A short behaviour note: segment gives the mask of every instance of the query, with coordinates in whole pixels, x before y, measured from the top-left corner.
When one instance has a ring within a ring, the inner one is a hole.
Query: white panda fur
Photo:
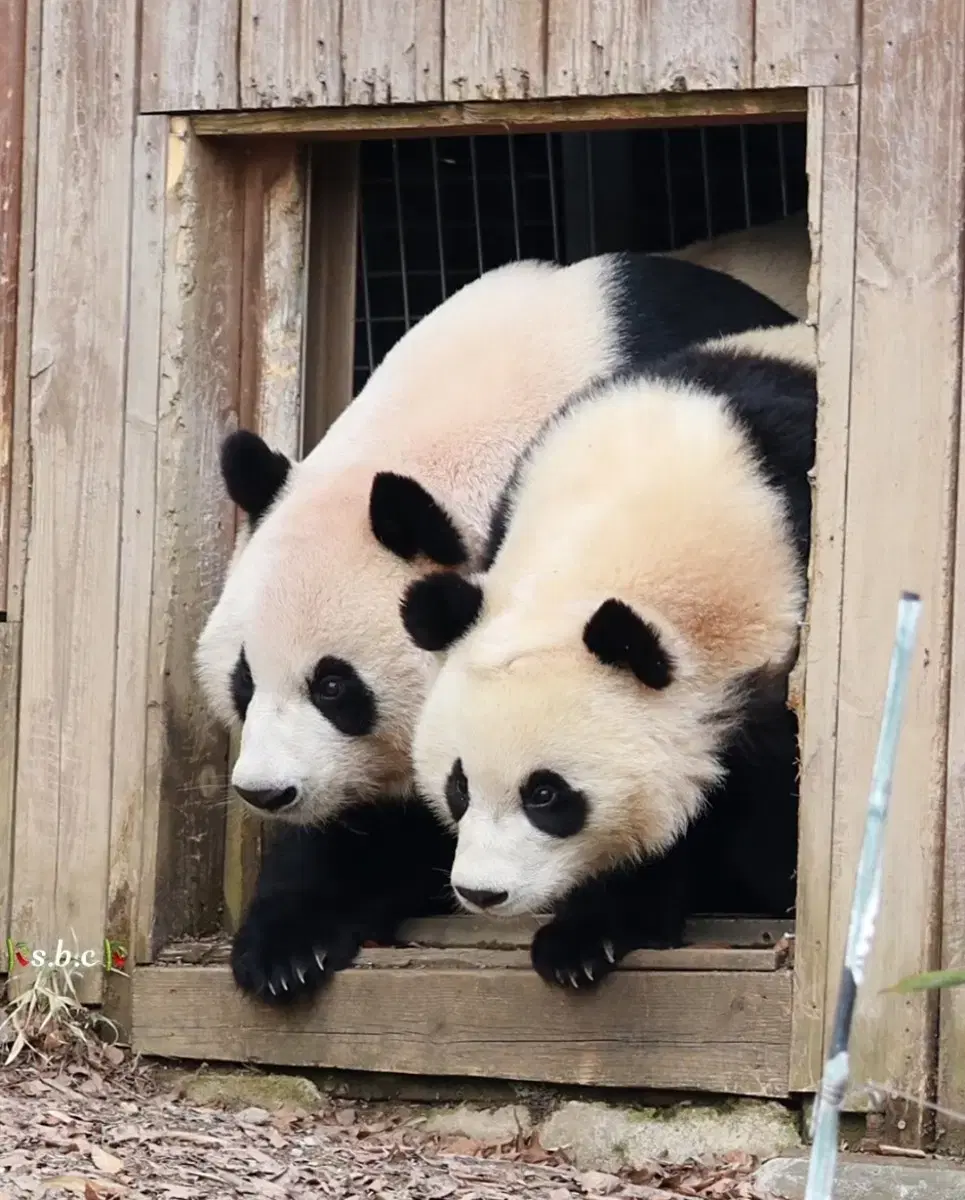
[[[256,894],[234,943],[232,965],[239,987],[270,1002],[310,993],[331,970],[347,964],[363,938],[386,940],[403,918],[446,909],[452,902],[446,882],[454,840],[412,796],[411,736],[435,663],[407,639],[398,614],[401,595],[411,582],[439,565],[462,571],[479,564],[492,508],[519,452],[567,395],[618,369],[636,369],[708,336],[790,321],[791,316],[758,293],[717,272],[655,256],[607,255],[565,267],[528,261],[499,268],[468,285],[415,325],[390,351],[361,392],[302,463],[285,463],[252,434],[239,433],[226,441],[221,465],[229,493],[250,516],[247,545],[237,554],[196,649],[199,678],[210,706],[223,723],[243,723],[232,783],[247,802],[291,829],[265,856]]]
[[[801,211],[767,224],[733,232],[693,243],[679,250],[668,253],[668,257],[693,262],[725,273],[744,282],[771,299],[803,322],[808,316],[808,287],[811,265],[811,252],[806,211]]]
[[[465,908],[498,916],[555,913],[533,943],[534,964],[546,978],[580,987],[598,981],[630,948],[679,942],[687,909],[685,852],[693,825],[714,827],[702,873],[713,873],[732,816],[761,832],[760,813],[779,830],[785,877],[773,891],[791,902],[796,804],[795,739],[784,695],[803,617],[816,408],[814,331],[799,324],[716,340],[674,356],[657,369],[595,385],[563,407],[522,456],[494,534],[490,566],[473,580],[438,572],[410,586],[403,604],[405,625],[419,646],[446,652],[417,724],[412,753],[420,792],[459,833],[451,883]],[[768,873],[739,830],[737,855],[749,857],[748,872]]]

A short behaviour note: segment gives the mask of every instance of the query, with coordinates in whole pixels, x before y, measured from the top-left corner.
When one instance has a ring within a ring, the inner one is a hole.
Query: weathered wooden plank
[[[545,5],[537,0],[445,0],[443,59],[444,98],[452,101],[529,99],[545,95]]]
[[[645,5],[633,0],[550,0],[548,22],[547,95],[606,95],[637,92],[685,91],[750,87],[753,66],[753,0],[651,0]]]
[[[19,936],[10,924],[12,893],[12,873],[18,693],[20,664],[20,625],[4,621],[0,626],[0,939]],[[0,961],[0,971],[5,965]]]
[[[105,935],[125,949],[132,947],[142,853],[149,684],[150,624],[153,581],[161,306],[164,258],[165,174],[169,120],[163,116],[139,117],[134,147],[129,323],[122,495],[120,571],[117,648],[107,913]],[[128,1030],[130,997],[126,978],[110,974],[105,983],[104,1004],[114,1022]]]
[[[961,352],[963,133],[965,110],[965,0],[864,0],[854,321],[833,848],[830,961],[840,963],[887,678],[897,600],[902,587],[918,591],[924,600],[889,821],[881,913],[853,1033],[852,1079],[889,1084],[924,1099],[933,1081],[936,996],[883,994],[882,989],[908,973],[937,966],[940,898],[935,883],[941,871],[952,587],[951,561]],[[899,1101],[890,1110],[889,1140],[914,1143],[922,1137],[925,1110]],[[830,972],[829,991],[837,987],[837,971]]]
[[[533,972],[495,969],[351,970],[340,973],[313,1007],[281,1014],[240,995],[225,967],[154,967],[139,968],[134,980],[134,1047],[142,1053],[193,1058],[408,1073],[482,1076],[589,1085],[690,1089],[769,1096],[786,1095],[791,982],[789,972],[622,971],[613,975],[592,998],[550,988]]]
[[[806,0],[756,0],[754,50],[754,87],[819,86],[855,83],[858,76],[859,16],[859,0],[836,0],[832,3],[813,4]]]
[[[316,147],[312,161],[310,237],[308,283],[305,388],[305,451],[310,451],[353,396],[354,344],[358,239],[359,187],[359,146],[351,142],[327,142]]]
[[[29,441],[30,425],[31,349],[34,284],[34,253],[36,238],[37,163],[39,148],[40,76],[42,7],[37,3],[27,3],[26,15],[24,92],[23,97],[23,137],[21,149],[21,177],[16,319],[9,505],[6,554],[6,594],[0,593],[0,610],[5,610],[9,621],[20,621],[22,614],[23,586],[26,564],[31,472]]]
[[[0,611],[5,611],[12,469],[13,423],[16,353],[17,305],[19,267],[24,101],[26,81],[26,42],[27,0],[8,0],[0,12]]]
[[[941,967],[946,968],[965,968],[965,426],[960,426],[958,455],[957,514],[955,533],[948,739],[941,930]],[[936,1116],[936,1139],[942,1154],[965,1155],[965,1128],[960,1120],[949,1119],[947,1112],[965,1112],[965,988],[951,988],[942,990],[939,1000],[939,1050],[937,1078],[937,1102],[945,1112]],[[965,399],[963,392],[959,412]]]
[[[22,631],[22,660],[12,923],[18,935],[36,946],[48,946],[75,933],[80,947],[99,946],[103,939],[108,870],[115,649],[128,286],[128,258],[136,68],[136,0],[119,0],[115,4],[47,5],[43,9],[35,263],[30,366],[30,516]],[[84,998],[99,996],[101,973],[90,973],[84,980]]]
[[[243,183],[245,204],[239,421],[243,427],[255,429],[275,448],[294,458],[301,457],[303,417],[302,406],[302,357],[305,289],[304,270],[307,207],[307,165],[304,152],[296,142],[276,142],[252,146],[245,157]],[[224,890],[228,930],[236,930],[254,890],[260,865],[262,824],[233,798],[229,798],[226,817]],[[232,744],[230,755],[232,762],[238,748]]]
[[[167,4],[149,0],[143,6],[141,37],[140,88],[140,107],[142,112],[170,112],[237,108],[239,104],[238,55],[240,0],[170,0]]]
[[[348,105],[392,104],[437,101],[442,100],[442,0],[397,0],[389,5],[377,0],[356,0],[342,8],[342,58],[344,69],[344,103]]]
[[[518,131],[569,130],[603,128],[622,121],[645,121],[660,127],[697,121],[737,120],[746,121],[801,117],[808,111],[806,89],[775,89],[771,90],[670,93],[604,97],[572,97],[541,100],[341,108],[333,107],[283,112],[270,110],[233,114],[205,113],[191,116],[192,129],[200,136],[247,136],[266,133],[293,136],[351,134],[359,138],[381,138],[409,132],[429,133],[435,130],[458,130],[465,133],[512,129]]]
[[[340,27],[340,5],[337,0],[241,0],[240,74],[241,107],[260,108],[336,105],[343,104]]]
[[[793,1035],[791,1051],[791,1088],[802,1092],[818,1088],[823,1067],[823,1040],[828,963],[828,938],[838,707],[838,684],[843,588],[844,536],[850,400],[858,132],[857,88],[813,89],[809,130],[809,191],[813,258],[812,312],[817,322],[819,409],[813,502],[809,600],[803,637],[804,697],[801,719],[801,789]]]
[[[193,659],[197,636],[218,593],[234,544],[235,514],[221,483],[218,452],[224,436],[237,426],[243,249],[243,170],[231,147],[211,146],[194,138],[184,118],[172,119],[167,151],[164,271],[162,298],[155,557],[148,680],[147,764],[144,807],[144,849],[135,946],[138,961],[148,958],[158,944],[180,935],[211,932],[221,926],[227,735],[211,720],[194,676]]]

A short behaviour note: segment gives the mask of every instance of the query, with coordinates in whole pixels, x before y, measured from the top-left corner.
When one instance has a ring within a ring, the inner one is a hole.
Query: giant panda
[[[725,273],[746,283],[784,308],[802,322],[808,316],[808,285],[811,267],[811,251],[806,212],[800,211],[766,224],[738,230],[692,243],[678,250],[668,252],[667,256],[696,263]]]
[[[403,621],[415,644],[442,657],[415,729],[413,755],[417,786],[458,839],[450,880],[464,909],[494,916],[549,915],[532,942],[532,964],[546,981],[579,988],[596,985],[632,948],[679,946],[688,914],[726,910],[786,915],[794,906],[797,817],[797,720],[787,704],[787,678],[796,656],[805,599],[817,398],[813,331],[802,323],[717,340],[677,353],[655,367],[591,385],[561,407],[522,454],[493,521],[487,568],[470,577],[437,571],[409,585],[401,605]]]
[[[241,724],[240,748],[230,779],[248,807],[288,828],[269,845],[254,897],[232,946],[232,968],[240,988],[273,1004],[309,995],[333,972],[349,964],[364,940],[389,941],[406,917],[450,910],[448,883],[454,840],[412,792],[411,736],[427,685],[433,657],[410,643],[399,620],[398,605],[407,584],[434,569],[470,571],[483,553],[492,508],[520,450],[567,395],[620,369],[638,369],[699,339],[792,321],[788,313],[739,281],[693,264],[657,257],[613,254],[566,266],[524,261],[496,269],[464,287],[413,327],[390,351],[360,393],[302,463],[292,463],[247,430],[230,435],[222,449],[222,471],[228,494],[248,514],[247,529],[197,645],[197,673],[212,712],[226,725]]]

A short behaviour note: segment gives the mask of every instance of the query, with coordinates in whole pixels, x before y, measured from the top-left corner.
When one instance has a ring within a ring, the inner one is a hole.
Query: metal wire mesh
[[[806,206],[805,127],[800,122],[774,125],[740,124],[666,130],[643,129],[625,132],[501,135],[369,141],[361,145],[361,184],[354,386],[356,393],[393,344],[421,317],[483,271],[522,257],[566,261],[610,250],[660,251],[770,221]]]

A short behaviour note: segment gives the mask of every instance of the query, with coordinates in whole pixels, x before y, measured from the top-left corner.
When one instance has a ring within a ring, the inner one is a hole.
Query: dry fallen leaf
[[[124,1166],[123,1161],[98,1146],[93,1145],[90,1152],[92,1161],[98,1170],[102,1171],[110,1175],[116,1174],[122,1170]]]

